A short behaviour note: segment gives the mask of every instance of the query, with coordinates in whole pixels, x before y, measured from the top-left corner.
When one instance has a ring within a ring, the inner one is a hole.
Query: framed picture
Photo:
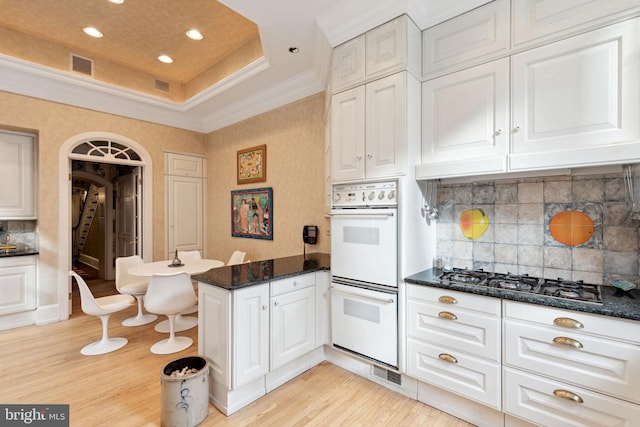
[[[272,188],[259,188],[248,190],[235,190],[231,191],[231,220],[232,236],[239,237],[273,240],[273,193]]]
[[[237,151],[237,183],[238,185],[242,184],[260,182],[266,182],[267,162],[266,144],[242,150]]]

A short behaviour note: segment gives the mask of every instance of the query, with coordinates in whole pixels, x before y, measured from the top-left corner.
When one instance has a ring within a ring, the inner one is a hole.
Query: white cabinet
[[[506,58],[471,68],[423,83],[423,163],[416,167],[416,177],[421,180],[504,172],[516,172],[638,162],[640,158],[640,83],[640,18],[636,18],[527,51],[510,57],[510,69]]]
[[[497,409],[501,409],[501,349],[500,300],[493,298],[416,285],[407,285],[407,374],[420,380]]]
[[[232,383],[234,390],[266,374],[269,370],[269,286],[265,284],[241,289],[234,292],[233,299],[233,323],[232,328],[233,344],[233,367]]]
[[[420,49],[421,37],[419,29],[405,14],[372,30],[334,48],[332,58],[333,69],[332,80],[332,91],[336,93],[347,88],[362,84],[366,81],[406,69],[416,76],[420,76]]]
[[[579,425],[586,424],[631,426],[640,414],[640,391],[636,383],[640,372],[640,324],[632,321],[509,301],[504,301],[505,412],[541,425]]]
[[[197,250],[204,253],[204,209],[205,197],[206,161],[203,157],[172,153],[166,153],[165,158],[167,221],[167,248],[168,260],[173,257],[175,250],[184,251]]]
[[[327,332],[318,323],[327,321],[328,313],[318,314],[315,309],[329,308],[323,303],[328,285],[328,276],[321,279],[321,290],[316,289],[316,275],[329,274],[320,272],[305,274],[261,284],[230,290],[203,283],[198,284],[198,352],[206,358],[210,365],[210,397],[215,406],[228,415],[243,407],[323,360],[322,343],[317,340],[320,335],[323,339]],[[317,292],[322,297],[320,302],[316,297]]]
[[[640,161],[640,85],[640,19],[633,19],[512,56],[512,140],[509,169],[514,171],[561,167],[574,167]]]
[[[496,0],[486,5],[427,29],[422,32],[423,42],[422,66],[423,78],[430,78],[476,64],[507,54],[510,46],[510,15],[509,0]]]
[[[623,18],[637,14],[640,9],[640,3],[636,0],[574,0],[568,1],[546,0],[512,0],[512,7],[513,11],[512,46],[518,48],[552,39],[570,36],[610,21]]]
[[[309,274],[292,278],[279,280],[271,284],[271,311],[270,370],[275,370],[311,351],[316,347],[316,301],[315,274]]]
[[[331,275],[328,271],[320,271],[315,273],[316,279],[316,347],[320,347],[323,345],[331,345],[330,312],[330,295],[329,291]]]
[[[505,58],[425,82],[422,86],[422,164],[417,167],[416,174],[423,179],[502,172],[506,172],[509,137],[509,61]]]
[[[32,256],[23,256],[0,258],[0,315],[10,314],[24,312],[36,309],[36,255]]]
[[[5,131],[0,131],[0,219],[35,219],[37,203],[36,148],[35,136],[28,134]]]
[[[401,72],[335,95],[332,99],[332,124],[331,129],[332,139],[332,179],[337,182],[342,181],[389,177],[403,174],[406,160],[407,145],[419,138],[419,121],[414,119],[420,112],[419,82],[406,72]]]

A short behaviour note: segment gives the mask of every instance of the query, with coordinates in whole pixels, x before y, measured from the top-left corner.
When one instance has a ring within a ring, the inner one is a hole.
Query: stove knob
[[[384,190],[380,192],[378,196],[379,201],[380,200],[383,200],[385,196],[384,191]]]
[[[336,202],[340,200],[341,198],[341,197],[339,193],[335,193],[333,197],[334,201]]]
[[[393,200],[395,197],[395,191],[393,190],[391,190],[388,195],[388,199],[391,200]]]
[[[368,197],[368,200],[373,200],[375,197],[375,192],[373,191],[371,192],[370,193]]]

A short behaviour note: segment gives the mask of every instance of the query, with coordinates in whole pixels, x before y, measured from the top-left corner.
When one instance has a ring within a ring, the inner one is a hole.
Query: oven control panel
[[[332,204],[333,208],[382,207],[397,206],[398,202],[397,185],[397,181],[350,184],[335,184],[332,188]]]

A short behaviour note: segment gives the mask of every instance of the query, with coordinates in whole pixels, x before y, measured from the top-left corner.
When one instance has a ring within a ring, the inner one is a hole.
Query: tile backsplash
[[[31,248],[37,248],[38,246],[36,228],[37,220],[0,220],[0,232],[0,238],[4,244],[5,234],[9,233],[11,243],[22,246],[27,246]]]
[[[630,219],[624,177],[620,174],[565,176],[488,181],[457,184],[441,183],[438,193],[440,218],[437,222],[437,255],[452,259],[452,267],[482,269],[486,271],[505,272],[571,280],[583,280],[589,283],[609,285],[612,278],[620,278],[638,284],[639,264],[639,223]],[[592,218],[594,229],[592,237],[581,245],[569,246],[556,241],[550,233],[549,223],[556,214],[569,210],[581,212]],[[479,238],[471,240],[463,235],[459,222],[462,212],[481,208],[489,219],[489,226]]]

